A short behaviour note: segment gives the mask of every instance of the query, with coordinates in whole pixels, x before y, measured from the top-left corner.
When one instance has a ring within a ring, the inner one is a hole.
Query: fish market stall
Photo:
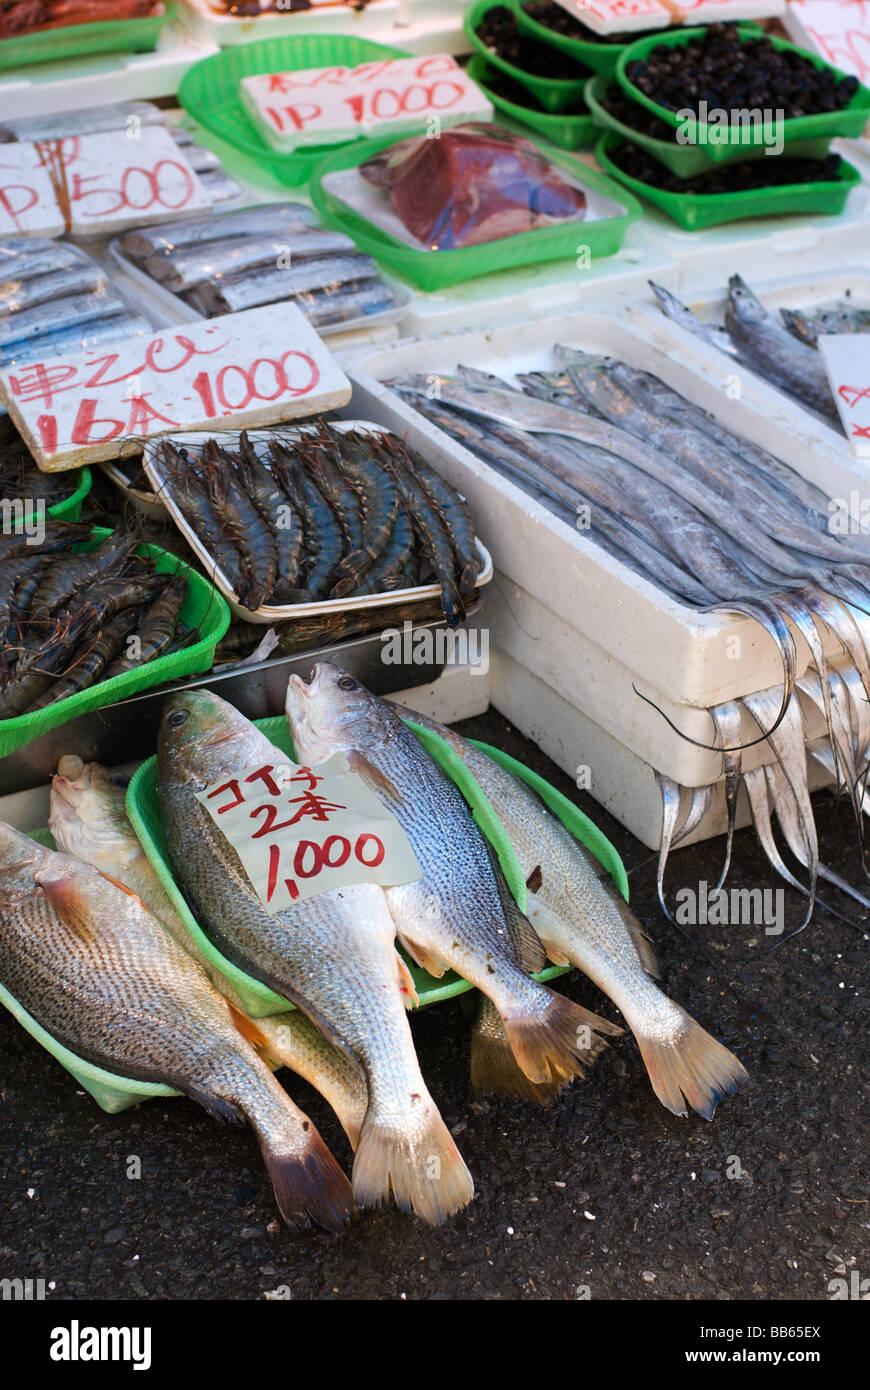
[[[857,1078],[866,1051],[866,817],[870,812],[870,511],[865,503],[870,355],[870,87],[804,3],[781,0],[438,0],[314,0],[305,6],[194,0],[117,11],[0,3],[0,1024],[9,1198],[0,1216],[0,1285],[25,1301],[393,1298],[726,1301],[834,1300],[869,1258]]]

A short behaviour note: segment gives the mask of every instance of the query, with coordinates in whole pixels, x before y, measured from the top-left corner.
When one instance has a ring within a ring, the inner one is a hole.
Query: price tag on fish
[[[0,397],[41,469],[51,472],[140,451],[145,438],[174,431],[264,426],[345,405],[351,396],[351,385],[301,311],[289,303],[278,303],[125,340],[117,345],[9,366],[0,373]],[[46,327],[50,326],[51,306],[46,306]]]
[[[829,334],[818,336],[817,346],[825,365],[832,393],[836,402],[842,423],[855,455],[861,457],[870,457],[870,334]]]
[[[80,237],[101,236],[211,208],[212,200],[166,128],[157,126],[141,128],[135,141],[120,131],[0,145],[0,235],[58,235],[66,231]]]
[[[339,754],[312,768],[290,762],[254,764],[241,770],[236,776],[207,788],[196,796],[240,858],[248,878],[270,915],[299,902],[330,890],[367,881],[389,887],[419,880],[423,875],[408,838],[393,815]]]
[[[662,28],[673,24],[690,25],[726,20],[734,21],[776,16],[785,13],[787,0],[556,0],[561,6],[595,33],[602,34],[626,33],[629,38],[632,31]]]

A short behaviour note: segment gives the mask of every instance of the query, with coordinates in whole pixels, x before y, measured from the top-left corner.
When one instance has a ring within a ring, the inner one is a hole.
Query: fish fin
[[[38,872],[34,876],[34,880],[39,886],[54,912],[67,928],[83,940],[88,941],[94,938],[94,927],[81,900],[80,889],[76,880],[71,877],[56,877],[43,882]]]
[[[397,953],[396,960],[399,990],[406,1009],[416,1009],[419,1005],[419,999],[415,983],[408,967]]]
[[[474,1194],[473,1180],[448,1130],[430,1097],[425,1094],[417,1099],[429,1109],[422,1118],[413,1117],[413,1128],[406,1134],[387,1121],[380,1121],[370,1108],[363,1126],[353,1168],[353,1192],[360,1206],[377,1207],[388,1203],[391,1190],[399,1210],[414,1213],[430,1226],[440,1225],[452,1214],[469,1204]]]
[[[624,1030],[552,990],[543,989],[549,1000],[544,1010],[531,1011],[522,1017],[502,1016],[516,1061],[527,1077],[537,1084],[568,1080],[584,1074],[581,1064],[590,1066],[606,1045],[604,1037],[598,1035],[620,1036]]]
[[[284,1152],[270,1144],[261,1136],[261,1151],[270,1175],[278,1208],[286,1224],[291,1227],[303,1227],[313,1223],[335,1233],[343,1230],[354,1208],[353,1192],[349,1181],[312,1123],[307,1120],[307,1143],[301,1155],[298,1151]]]
[[[237,1030],[252,1046],[261,1051],[269,1051],[269,1042],[260,1030],[255,1021],[245,1013],[230,1000],[226,998],[226,1003],[231,1015],[233,1023]]]
[[[435,978],[440,978],[448,971],[450,967],[423,947],[410,941],[407,937],[400,933],[398,937],[399,942],[418,967],[424,970]]]
[[[487,850],[497,884],[505,919],[517,963],[527,974],[536,974],[546,967],[546,952],[538,934],[526,915],[520,909],[511,891],[495,851],[487,842]]]
[[[471,1045],[471,1079],[473,1088],[479,1093],[492,1093],[514,1096],[546,1107],[560,1092],[563,1086],[557,1081],[539,1084],[532,1082],[519,1067],[513,1054],[508,1036],[497,1010],[485,996],[481,996],[478,1015],[472,1030]]]
[[[357,750],[353,750],[346,756],[351,770],[361,777],[376,793],[381,794],[402,805],[404,800],[391,780],[364,755]]]
[[[633,1030],[654,1091],[663,1105],[676,1115],[687,1116],[686,1103],[706,1119],[711,1119],[718,1103],[724,1096],[736,1093],[749,1079],[749,1075],[737,1057],[709,1034],[678,1005],[674,1005],[680,1016],[678,1029],[674,1037],[663,1041],[659,1035],[645,1035],[635,1024]]]
[[[128,896],[137,900],[144,909],[144,904],[140,896],[128,886],[103,870],[98,870],[105,879]]]
[[[653,945],[643,926],[617,889],[612,885],[606,883],[602,885],[611,897],[619,913],[630,936],[644,971],[654,979],[659,979],[661,975]]]

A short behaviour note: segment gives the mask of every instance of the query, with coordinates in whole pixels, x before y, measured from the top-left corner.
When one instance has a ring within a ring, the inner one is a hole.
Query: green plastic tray
[[[46,508],[46,515],[53,519],[74,522],[80,520],[84,501],[91,489],[92,483],[92,475],[90,469],[85,466],[80,469],[75,490],[66,498]]]
[[[0,39],[0,71],[105,52],[142,52],[155,50],[162,29],[172,18],[176,8],[174,0],[168,0],[161,14],[150,17],[87,23]]]
[[[284,185],[296,187],[307,182],[316,166],[335,146],[307,146],[291,153],[275,151],[259,132],[242,104],[238,90],[243,77],[300,69],[339,65],[352,66],[372,60],[409,57],[408,51],[351,36],[309,34],[297,37],[267,39],[248,44],[236,44],[197,64],[186,73],[179,88],[178,99],[183,108],[202,126],[250,158]]]
[[[624,143],[619,135],[609,132],[602,136],[596,148],[596,159],[609,174],[642,198],[656,206],[687,231],[701,230],[724,223],[764,217],[816,213],[835,215],[842,213],[851,190],[862,182],[860,172],[841,158],[840,177],[837,181],[805,183],[718,194],[677,193],[656,188],[624,173],[609,156],[609,152]]]
[[[593,147],[598,135],[598,126],[593,116],[588,114],[574,115],[544,112],[517,104],[499,95],[489,87],[488,79],[495,70],[489,63],[476,53],[467,65],[467,74],[488,97],[496,108],[517,125],[534,129],[556,147],[568,150]]]
[[[327,174],[361,164],[374,153],[396,142],[392,139],[369,140],[336,151],[316,167],[308,190],[322,222],[351,235],[360,250],[370,254],[386,268],[425,291],[434,291],[492,273],[564,258],[577,258],[579,242],[588,247],[591,257],[607,257],[617,252],[631,223],[643,215],[641,206],[629,192],[566,152],[529,133],[529,137],[554,165],[579,178],[585,185],[618,202],[626,211],[620,216],[588,222],[571,221],[560,226],[547,227],[480,245],[441,251],[425,251],[411,246],[383,231],[327,193],[321,182]]]
[[[507,8],[516,15],[518,10],[517,0],[477,0],[466,14],[464,20],[465,33],[476,52],[488,62],[508,75],[527,89],[547,111],[557,113],[575,105],[583,99],[583,90],[589,72],[581,72],[576,79],[549,79],[531,74],[504,60],[487,48],[476,32],[487,11],[496,8]]]
[[[637,146],[645,149],[679,178],[690,178],[708,171],[719,163],[738,161],[744,162],[766,157],[764,146],[730,147],[722,158],[715,160],[701,146],[685,145],[648,135],[619,120],[607,111],[601,104],[611,80],[599,74],[589,80],[585,89],[585,100],[597,125],[617,133]],[[830,150],[831,136],[818,139],[795,140],[789,144],[789,156],[796,158],[824,158]]]
[[[615,73],[617,62],[629,44],[611,44],[601,41],[577,39],[559,34],[538,22],[524,10],[521,3],[516,3],[516,11],[520,30],[538,41],[559,49],[594,71],[609,77]]]
[[[71,719],[159,684],[208,670],[213,663],[215,647],[228,628],[231,616],[229,606],[211,583],[183,562],[159,547],[149,543],[137,546],[137,553],[155,558],[157,572],[165,573],[179,569],[188,580],[188,592],[178,618],[190,627],[200,627],[200,638],[185,649],[159,657],[137,668],[96,684],[41,710],[0,721],[0,757],[5,756]],[[110,528],[94,527],[91,539],[79,548],[92,549],[112,532]]]
[[[783,121],[783,135],[786,146],[796,140],[846,138],[860,138],[870,117],[870,90],[860,83],[847,106],[840,111],[789,118]],[[676,130],[681,123],[676,112],[657,103],[640,91],[627,75],[628,63],[646,58],[653,48],[661,44],[671,47],[683,47],[705,31],[701,28],[692,28],[638,41],[627,48],[617,63],[616,76],[620,85],[629,96]],[[776,133],[766,124],[760,130],[754,127],[726,130],[727,139],[722,143],[698,145],[716,163],[732,157],[735,146],[741,152],[750,146],[764,146],[765,137]],[[820,57],[782,39],[770,37],[776,50],[798,52],[819,69],[826,68],[842,77],[847,76]],[[757,26],[737,25],[740,37],[757,37]],[[695,137],[699,127],[706,130],[706,124],[694,120],[687,128]]]
[[[217,952],[201,931],[175,884],[168,865],[156,784],[156,759],[152,758],[139,769],[128,790],[127,811],[153,864],[195,941],[213,963],[255,1003],[261,996],[279,1001],[275,1012],[290,1012],[293,1006],[236,969]],[[178,1091],[160,1083],[148,1083],[121,1077],[98,1067],[69,1051],[38,1024],[1,985],[0,1001],[22,1025],[88,1091],[105,1112],[115,1113],[143,1100],[178,1096]],[[553,810],[613,876],[627,900],[629,891],[623,862],[613,846],[584,814],[541,777],[500,751],[480,742],[478,746],[535,788]],[[505,834],[478,784],[458,758],[462,790],[472,803],[475,816],[492,839],[514,891],[519,886],[526,895],[521,871]],[[451,973],[438,982],[409,962],[423,1008],[472,988],[468,983]],[[290,730],[284,717],[258,721],[258,727],[290,757],[293,753]],[[412,724],[418,735],[427,734],[427,745],[440,756],[451,752],[439,737]],[[535,978],[545,982],[567,972],[567,967],[551,966]],[[31,832],[32,838],[52,849],[55,845],[48,829]]]

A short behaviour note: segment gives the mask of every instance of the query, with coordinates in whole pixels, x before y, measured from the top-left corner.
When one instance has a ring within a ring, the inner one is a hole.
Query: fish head
[[[104,858],[113,860],[129,844],[139,847],[126,813],[126,789],[130,780],[125,774],[108,769],[97,763],[84,763],[80,758],[65,756],[60,761],[51,785],[49,827],[59,850],[92,864]]]
[[[161,782],[166,785],[191,782],[206,786],[274,753],[271,745],[249,720],[225,700],[208,690],[193,689],[177,691],[168,697],[164,706],[158,738],[158,760]]]
[[[48,851],[28,836],[16,830],[5,822],[0,821],[0,906],[11,906],[34,894],[34,875],[48,855]]]
[[[292,733],[297,759],[309,764],[320,763],[338,751],[347,753],[383,742],[386,722],[395,717],[383,701],[373,694],[352,674],[327,661],[315,665],[308,685],[295,673],[289,679],[285,708]]]
[[[729,303],[738,317],[747,322],[761,322],[769,318],[768,311],[746,283],[741,276],[734,274],[729,281]]]

